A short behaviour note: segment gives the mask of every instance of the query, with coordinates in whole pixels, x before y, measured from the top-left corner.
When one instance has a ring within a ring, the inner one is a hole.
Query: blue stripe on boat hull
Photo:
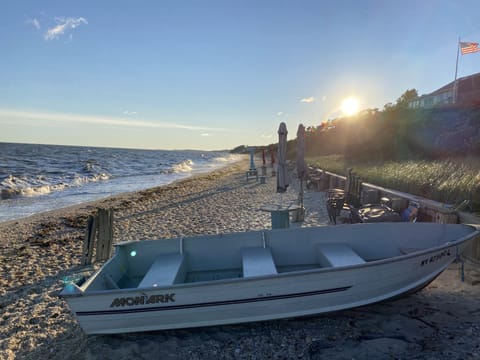
[[[217,306],[240,304],[248,303],[269,301],[286,299],[312,296],[332,293],[345,291],[351,288],[353,286],[350,286],[335,288],[306,292],[280,295],[268,296],[235,300],[230,300],[210,302],[193,304],[179,305],[160,307],[136,308],[132,309],[111,310],[95,311],[84,311],[76,312],[76,316],[114,315],[132,313],[150,312],[199,308]]]

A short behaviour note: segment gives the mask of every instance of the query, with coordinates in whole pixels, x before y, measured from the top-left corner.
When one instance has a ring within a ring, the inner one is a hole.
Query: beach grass
[[[480,212],[480,159],[472,157],[466,158],[453,158],[442,160],[423,160],[389,161],[384,163],[372,162],[352,162],[341,155],[307,157],[307,164],[338,174],[346,175],[346,169],[351,168],[365,182],[371,183],[380,186],[417,195],[448,204],[458,205],[467,200],[469,204],[469,211]]]

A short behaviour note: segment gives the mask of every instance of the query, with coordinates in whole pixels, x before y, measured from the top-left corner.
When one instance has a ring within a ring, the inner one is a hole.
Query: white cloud
[[[303,98],[299,101],[302,103],[311,103],[315,101],[315,98],[312,96],[307,98]]]
[[[44,39],[48,41],[52,40],[57,39],[68,31],[76,28],[82,24],[88,24],[87,20],[83,17],[73,18],[69,17],[69,18],[60,17],[55,19],[57,23],[57,25],[47,30],[44,35]]]
[[[40,23],[38,19],[34,18],[32,19],[27,20],[27,24],[31,24],[32,25],[38,30],[39,30],[41,26],[40,27]]]
[[[123,111],[123,114],[129,116],[137,115],[137,112],[136,111],[132,111],[127,110]]]
[[[123,119],[91,115],[86,115],[62,113],[39,112],[35,112],[7,109],[0,109],[0,120],[3,122],[9,122],[17,124],[20,122],[27,122],[35,121],[69,123],[84,123],[96,125],[113,126],[117,127],[148,128],[181,129],[185,130],[198,131],[225,132],[233,131],[225,128],[214,128],[189,125],[149,120],[139,120]]]
[[[208,137],[211,135],[208,133],[202,133],[201,136],[204,137]]]
[[[284,113],[280,111],[281,112],[277,112],[277,116],[283,116]]]

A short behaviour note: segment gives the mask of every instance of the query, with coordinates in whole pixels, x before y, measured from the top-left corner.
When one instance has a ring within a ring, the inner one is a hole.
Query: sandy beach
[[[271,227],[269,213],[259,210],[262,205],[274,203],[295,203],[298,196],[298,185],[295,180],[283,197],[275,193],[276,178],[268,176],[265,185],[253,180],[246,181],[245,173],[249,163],[245,161],[214,172],[145,191],[125,194],[98,201],[0,224],[0,359],[367,359],[480,359],[480,285],[472,286],[460,280],[460,263],[455,263],[429,286],[416,294],[401,299],[320,316],[236,325],[109,336],[85,336],[63,300],[58,297],[64,277],[80,273],[92,273],[100,264],[80,267],[80,262],[87,216],[101,207],[115,209],[114,241],[134,240],[267,229]],[[324,204],[324,193],[305,190],[306,221],[291,226],[330,226]]]

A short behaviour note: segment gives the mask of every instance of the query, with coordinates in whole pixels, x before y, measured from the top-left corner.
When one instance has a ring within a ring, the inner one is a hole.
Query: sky
[[[383,108],[386,103],[393,103],[408,89],[416,88],[419,94],[429,93],[454,80],[458,40],[480,42],[480,0],[331,0],[202,0],[135,0],[71,1],[5,0],[0,3],[0,142],[10,142],[157,149],[188,149],[211,150],[230,149],[239,145],[258,146],[277,142],[279,123],[286,122],[289,140],[295,137],[298,125],[317,126],[322,122],[342,115],[340,105],[348,97],[357,98],[361,109]],[[458,57],[458,77],[480,72],[480,52]]]

